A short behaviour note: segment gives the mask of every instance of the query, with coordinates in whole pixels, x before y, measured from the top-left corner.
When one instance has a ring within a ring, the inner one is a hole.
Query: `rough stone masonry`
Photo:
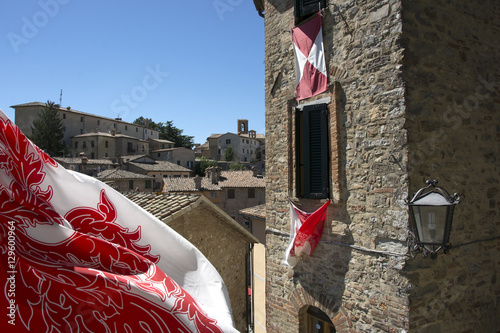
[[[500,328],[500,287],[496,277],[500,262],[499,219],[500,192],[498,155],[500,138],[499,105],[499,4],[492,0],[475,3],[463,0],[451,1],[348,0],[330,1],[322,12],[323,37],[329,84],[328,91],[300,103],[328,100],[330,165],[329,170],[331,203],[321,241],[311,257],[305,257],[294,269],[280,264],[288,241],[289,224],[288,201],[292,200],[305,210],[313,211],[326,201],[317,199],[306,199],[297,195],[297,175],[295,119],[296,111],[294,58],[290,31],[295,25],[293,0],[266,0],[265,9],[266,180],[267,230],[267,332],[307,332],[306,309],[311,305],[326,313],[338,332],[495,332]],[[408,240],[408,216],[405,199],[424,186],[427,179],[438,179],[440,185],[452,192],[459,192],[463,200],[456,211],[451,240],[455,247],[446,255],[439,253],[437,260],[410,255]]]

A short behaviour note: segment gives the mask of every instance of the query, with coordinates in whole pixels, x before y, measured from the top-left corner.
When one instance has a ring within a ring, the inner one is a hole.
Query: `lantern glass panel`
[[[439,245],[444,243],[446,219],[447,217],[447,206],[413,206],[414,215],[419,238],[421,243],[426,244],[434,244]]]

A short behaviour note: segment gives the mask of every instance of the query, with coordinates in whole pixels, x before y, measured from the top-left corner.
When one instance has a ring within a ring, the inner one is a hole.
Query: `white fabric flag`
[[[316,17],[297,27],[291,29],[292,39],[295,58],[296,80],[296,99],[300,100],[320,94],[328,89],[328,85],[327,72],[324,53],[321,16],[319,12]]]
[[[298,259],[302,254],[310,256],[316,247],[322,235],[328,206],[332,200],[329,200],[314,212],[311,213],[305,212],[296,207],[292,202],[289,202],[290,210],[290,240],[282,262],[285,266],[294,266],[298,263]]]
[[[219,274],[207,259],[191,244],[166,225],[106,185],[91,177],[64,169],[51,158],[31,143],[0,110],[0,249],[2,256],[0,267],[0,305],[2,318],[7,318],[8,324],[2,324],[2,332],[193,332],[235,332],[226,288]]]

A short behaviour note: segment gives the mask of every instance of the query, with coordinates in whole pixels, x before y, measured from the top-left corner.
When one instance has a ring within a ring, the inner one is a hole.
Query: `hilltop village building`
[[[202,194],[213,203],[246,228],[250,229],[243,216],[239,214],[240,210],[251,207],[261,205],[265,203],[265,178],[254,170],[240,171],[222,171],[220,167],[208,167],[205,172],[205,177],[171,178],[165,178],[163,192],[170,193],[187,193]]]
[[[113,158],[120,155],[149,154],[149,144],[148,139],[159,141],[159,132],[140,125],[133,124],[123,121],[119,118],[114,119],[74,110],[69,107],[65,108],[59,107],[58,112],[62,121],[64,134],[63,143],[69,150],[71,156],[78,156],[82,151],[91,159]],[[46,106],[46,103],[34,102],[11,106],[15,111],[15,123],[25,135],[30,136],[33,121],[37,119],[41,110]]]
[[[378,0],[356,1],[254,0],[258,13],[265,19],[266,185],[266,332],[497,332],[500,328],[500,172],[498,139],[500,134],[500,46],[498,42],[500,7],[497,1],[423,1]],[[405,200],[424,186],[427,179],[437,179],[451,193],[458,192],[462,199],[455,211],[450,240],[453,246],[447,255],[440,251],[435,260],[412,254],[408,209]],[[306,212],[313,212],[330,199],[322,237],[312,256],[304,256],[295,267],[283,266],[282,260],[290,238],[289,200]],[[291,31],[306,31],[303,25],[318,19],[318,9],[321,23],[314,31],[307,31],[301,36],[313,36],[309,45],[317,45],[315,55],[321,54],[317,34],[322,38],[324,61],[308,57],[307,47],[299,43],[296,50],[300,70],[308,74],[300,88],[315,89],[309,84],[318,73],[314,66],[324,68],[326,89],[297,101],[296,61]],[[317,154],[306,154],[318,146]]]
[[[265,135],[261,134],[257,134],[255,130],[248,130],[248,120],[244,119],[238,119],[238,129],[237,133],[213,134],[207,138],[207,142],[203,145],[196,148],[197,151],[200,151],[200,155],[212,160],[221,161],[225,160],[226,150],[230,148],[233,152],[233,162],[259,162],[264,163],[265,159]]]
[[[95,176],[102,171],[115,168],[117,166],[109,159],[88,159],[86,155],[83,154],[77,157],[54,157],[54,161],[55,160],[65,168],[70,170],[75,171],[91,176]]]

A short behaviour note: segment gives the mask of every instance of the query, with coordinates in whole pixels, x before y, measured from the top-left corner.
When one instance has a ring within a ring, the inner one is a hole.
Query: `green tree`
[[[247,168],[242,164],[235,162],[237,163],[232,163],[229,168],[230,171],[237,171],[246,170]]]
[[[233,160],[234,156],[234,151],[232,147],[229,147],[225,149],[224,153],[224,157],[225,161],[229,162]]]
[[[37,119],[33,121],[31,128],[32,132],[30,139],[33,142],[41,149],[51,156],[60,156],[64,148],[64,144],[62,142],[64,135],[62,120],[58,113],[58,107],[53,102],[47,101],[46,105],[41,111]]]
[[[205,176],[205,172],[206,168],[214,166],[217,166],[217,162],[212,160],[210,160],[206,157],[201,157],[200,163],[198,164],[196,172],[197,174],[198,175],[202,177]]]
[[[160,133],[159,138],[167,140],[174,142],[176,147],[185,147],[189,149],[192,149],[194,145],[194,140],[193,142],[194,137],[192,136],[183,135],[183,130],[179,129],[173,125],[173,121],[168,121],[165,123],[160,123],[159,129]]]
[[[149,118],[145,118],[141,116],[134,121],[133,124],[144,126],[150,129],[157,130],[159,130],[158,125],[162,123],[156,124],[153,120]]]
[[[176,147],[185,147],[189,149],[192,149],[194,145],[194,136],[183,135],[183,130],[178,128],[173,125],[173,121],[168,121],[165,123],[161,122],[155,123],[151,118],[146,118],[142,117],[137,118],[133,123],[138,125],[145,126],[151,129],[158,130],[160,139],[172,141]]]

